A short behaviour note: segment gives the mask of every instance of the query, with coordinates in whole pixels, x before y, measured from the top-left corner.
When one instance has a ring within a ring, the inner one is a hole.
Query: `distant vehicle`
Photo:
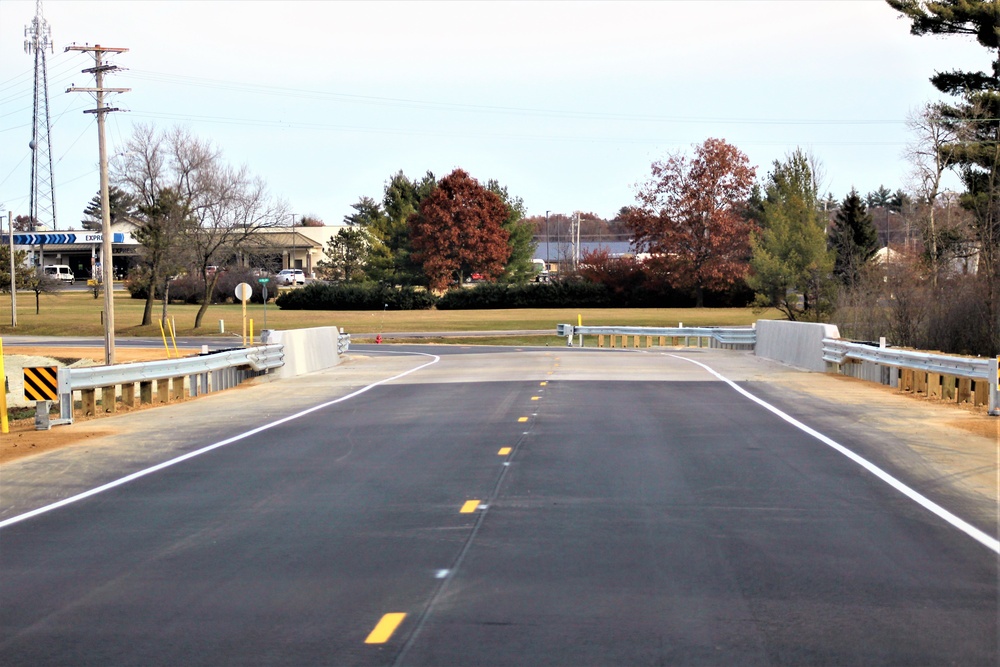
[[[484,276],[480,273],[477,272],[472,274],[466,278],[466,283],[479,282],[484,280]]]
[[[50,265],[44,267],[44,274],[49,277],[59,280],[63,282],[67,282],[72,285],[75,284],[75,276],[71,269],[68,265]]]
[[[300,269],[284,269],[279,272],[275,278],[275,282],[279,285],[291,285],[296,284],[301,285],[305,285],[305,279],[304,272]]]

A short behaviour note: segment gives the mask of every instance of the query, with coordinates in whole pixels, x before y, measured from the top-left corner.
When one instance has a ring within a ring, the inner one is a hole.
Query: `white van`
[[[75,276],[68,265],[50,265],[44,267],[44,274],[48,276],[70,284],[75,284]]]

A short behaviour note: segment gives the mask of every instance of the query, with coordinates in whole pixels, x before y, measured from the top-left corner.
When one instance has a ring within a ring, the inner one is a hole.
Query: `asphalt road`
[[[556,350],[527,352],[465,349],[441,357],[397,357],[418,371],[342,400],[57,509],[0,526],[0,665],[880,665],[994,665],[998,663],[998,554],[841,454],[688,361],[677,356]],[[185,436],[189,452],[305,407],[297,404]],[[306,392],[315,404],[324,402],[322,377],[313,376]]]

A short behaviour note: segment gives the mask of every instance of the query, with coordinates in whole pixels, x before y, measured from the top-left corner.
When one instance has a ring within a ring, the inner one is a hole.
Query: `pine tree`
[[[835,218],[830,237],[830,244],[836,255],[833,273],[845,284],[851,286],[856,285],[864,267],[876,253],[878,248],[878,236],[872,217],[858,192],[853,188],[840,206]]]

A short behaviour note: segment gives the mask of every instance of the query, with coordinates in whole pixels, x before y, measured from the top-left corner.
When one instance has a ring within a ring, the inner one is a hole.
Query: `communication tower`
[[[51,146],[49,104],[47,80],[46,53],[53,50],[50,27],[42,14],[42,0],[36,0],[36,13],[31,23],[25,27],[24,52],[34,56],[34,90],[32,136],[29,146],[32,156],[31,167],[30,218],[36,227],[47,226],[53,230],[57,229],[54,189],[54,172]]]

